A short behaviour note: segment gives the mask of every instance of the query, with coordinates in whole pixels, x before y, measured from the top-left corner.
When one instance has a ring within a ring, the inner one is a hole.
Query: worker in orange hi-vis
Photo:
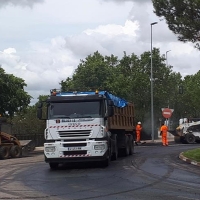
[[[142,127],[141,122],[138,122],[138,123],[136,127],[136,144],[139,143],[140,143],[141,133]]]
[[[167,137],[168,127],[163,123],[160,129],[160,134],[162,137],[162,145],[164,146],[168,146],[168,141]]]

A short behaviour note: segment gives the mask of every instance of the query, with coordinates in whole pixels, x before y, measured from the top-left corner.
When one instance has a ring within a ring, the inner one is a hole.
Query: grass
[[[189,150],[183,153],[184,156],[194,161],[199,162],[200,162],[200,148],[196,148],[198,149]]]

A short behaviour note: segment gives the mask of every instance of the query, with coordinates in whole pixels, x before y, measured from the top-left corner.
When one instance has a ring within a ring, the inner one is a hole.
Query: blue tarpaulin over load
[[[126,100],[116,96],[106,91],[99,91],[98,93],[102,95],[104,95],[109,99],[113,101],[115,106],[121,108],[125,107],[126,105],[127,107],[128,102]],[[75,92],[77,93],[71,92],[60,92],[62,93],[57,93],[56,97],[57,96],[71,96],[73,95],[74,97],[75,93],[77,95],[93,95],[96,93],[94,92]]]
[[[128,102],[127,101],[112,94],[105,91],[100,91],[99,94],[103,94],[104,95],[109,99],[113,101],[115,106],[118,107],[122,108],[126,106],[127,106]]]

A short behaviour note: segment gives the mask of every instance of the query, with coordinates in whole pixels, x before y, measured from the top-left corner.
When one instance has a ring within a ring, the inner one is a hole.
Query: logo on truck
[[[80,119],[62,119],[61,122],[79,122],[92,121],[95,119],[93,118],[82,118]]]
[[[68,126],[78,126],[82,123],[68,123]]]

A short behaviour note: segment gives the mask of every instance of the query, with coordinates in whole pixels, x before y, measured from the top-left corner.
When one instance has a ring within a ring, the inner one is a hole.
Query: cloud
[[[59,12],[61,16],[54,21],[51,19],[53,10],[57,11],[65,8],[66,1],[60,1],[64,4],[58,4],[53,0],[47,2],[38,7],[31,12],[34,20],[37,15],[35,23],[37,26],[31,26],[31,19],[26,18],[29,9],[11,8],[12,12],[16,12],[14,16],[21,17],[15,23],[22,31],[18,35],[14,31],[19,29],[10,30],[5,26],[1,29],[6,31],[3,35],[11,34],[11,37],[0,40],[6,42],[0,53],[0,63],[5,71],[13,74],[24,79],[28,86],[26,90],[30,95],[34,97],[32,103],[36,103],[38,95],[45,94],[49,94],[49,90],[53,88],[60,88],[59,83],[72,75],[80,62],[80,59],[85,59],[89,54],[93,54],[97,50],[103,55],[108,56],[112,54],[121,58],[125,50],[128,56],[133,53],[139,56],[146,51],[150,51],[150,24],[155,21],[160,22],[153,27],[153,47],[160,48],[161,54],[165,54],[167,50],[171,50],[168,54],[168,64],[172,66],[174,71],[180,72],[183,76],[196,73],[199,69],[198,65],[199,61],[199,52],[189,43],[186,44],[179,42],[174,34],[170,32],[165,21],[159,21],[159,19],[153,12],[153,7],[151,1],[129,1],[135,3],[117,4],[112,2],[126,2],[124,1],[108,1],[111,3],[103,3],[99,5],[98,1],[92,0],[91,7],[88,12],[82,3],[80,8],[84,11],[82,15],[77,15],[73,17],[75,11],[80,14],[76,9],[77,1],[70,1],[69,9],[73,15],[68,16],[69,12]],[[43,1],[16,0],[10,1],[0,1],[0,7],[7,4],[26,6],[31,6],[30,2],[38,3]],[[20,35],[22,39],[18,41],[19,46],[16,45],[16,36]],[[81,26],[81,28],[73,32],[67,31]],[[92,8],[93,12],[85,17],[84,13],[90,13]],[[113,8],[112,17],[110,13],[110,8]],[[43,20],[41,27],[37,24]],[[26,23],[22,19],[27,20],[27,26],[23,25]],[[15,17],[10,17],[12,23]],[[30,37],[25,38],[30,31]],[[6,17],[8,11],[4,10]],[[47,28],[50,23],[51,29]],[[4,21],[7,26],[8,21]],[[60,23],[55,25],[55,21]],[[97,14],[92,18],[94,13]]]
[[[110,55],[112,54],[121,58],[125,50],[128,55],[134,53],[139,56],[141,54],[145,51],[150,51],[150,42],[145,35],[141,34],[144,31],[148,32],[149,27],[141,26],[141,22],[136,15],[136,21],[127,20],[123,25],[111,24],[101,25],[93,29],[87,29],[81,33],[76,35],[64,37],[56,37],[44,42],[30,42],[29,50],[21,53],[14,48],[8,48],[0,52],[0,62],[6,73],[11,73],[18,77],[23,78],[27,84],[26,90],[33,98],[32,103],[36,102],[39,95],[43,94],[48,95],[51,88],[60,88],[59,83],[67,78],[72,76],[80,61],[80,59],[85,59],[88,55],[93,53],[98,50],[103,55]],[[165,54],[166,50],[171,50],[168,54],[168,64],[172,66],[174,71],[180,71],[183,76],[196,73],[198,70],[198,64],[199,52],[194,49],[191,44],[185,44],[175,40],[169,41],[171,40],[162,41],[161,37],[158,34],[154,41],[154,47],[160,48],[161,54]],[[157,24],[158,28],[154,32],[158,31],[162,37],[162,32]]]
[[[4,7],[8,5],[19,6],[23,6],[23,7],[27,6],[29,7],[33,7],[34,4],[38,3],[42,3],[45,1],[43,0],[0,0],[0,7]]]
[[[26,91],[32,96],[34,97],[32,103],[35,103],[37,101],[37,97],[42,94],[48,94],[49,90],[53,88],[60,88],[60,82],[73,74],[74,70],[78,63],[80,59],[75,58],[71,51],[65,48],[65,39],[61,37],[57,37],[52,39],[49,44],[37,43],[35,42],[30,44],[30,50],[22,55],[24,56],[19,56],[19,53],[14,48],[10,48],[6,49],[0,53],[0,62],[2,66],[6,73],[13,74],[18,77],[20,77],[24,79],[27,85]]]

